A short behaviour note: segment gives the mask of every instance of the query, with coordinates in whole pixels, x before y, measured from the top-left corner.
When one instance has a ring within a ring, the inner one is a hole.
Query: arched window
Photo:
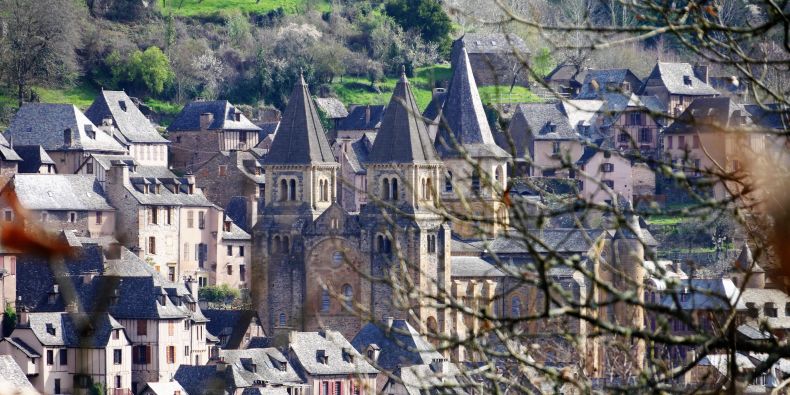
[[[291,179],[289,185],[289,198],[291,201],[295,201],[296,199],[296,181],[293,179]]]
[[[495,173],[495,177],[496,181],[500,181],[504,179],[504,171],[502,166],[497,166]]]
[[[516,296],[515,295],[512,299],[511,304],[511,317],[520,317],[521,315],[521,303],[520,299]]]
[[[386,254],[391,254],[392,252],[392,245],[391,241],[389,237],[384,237],[383,244],[383,252]]]
[[[382,235],[378,235],[376,239],[377,239],[376,250],[378,252],[384,252],[384,238]]]
[[[398,200],[398,180],[395,178],[393,178],[391,184],[391,200],[396,201]]]
[[[382,196],[383,200],[387,200],[390,199],[390,183],[388,178],[384,178],[382,181]]]
[[[284,327],[286,324],[286,317],[285,313],[280,312],[282,313],[279,314],[279,326]]]
[[[338,251],[335,251],[332,256],[332,263],[334,266],[338,266],[343,263],[343,259],[344,259],[342,252]]]
[[[353,298],[353,289],[351,285],[349,284],[344,284],[342,287],[342,293],[346,304],[350,307],[352,306]]]
[[[330,308],[330,304],[331,302],[329,293],[327,289],[323,289],[321,295],[321,311],[324,312],[329,312]]]
[[[323,191],[324,195],[324,201],[329,201],[329,182],[328,180],[324,180],[324,187]]]
[[[284,236],[282,239],[282,249],[283,253],[289,253],[290,245],[290,241],[288,236]]]
[[[280,181],[279,200],[281,201],[285,201],[287,200],[288,188],[287,182],[285,179],[281,179]]]
[[[471,188],[473,192],[479,193],[480,191],[480,174],[478,169],[474,169],[471,180]]]
[[[448,171],[445,178],[445,192],[452,192],[453,190],[452,178],[453,176],[452,172]]]
[[[273,239],[272,245],[272,249],[273,253],[278,253],[280,249],[281,245],[281,240],[279,236],[275,236]]]
[[[433,198],[433,187],[432,178],[428,177],[425,183],[425,200],[429,200]]]

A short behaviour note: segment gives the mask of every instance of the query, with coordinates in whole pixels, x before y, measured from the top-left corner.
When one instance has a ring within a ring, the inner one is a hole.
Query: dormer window
[[[72,142],[72,133],[70,128],[66,128],[63,133],[64,145],[69,146],[71,146]]]
[[[287,371],[287,367],[288,365],[287,361],[282,360],[284,361],[279,361],[279,362],[278,366],[279,370],[284,372]]]
[[[225,232],[230,232],[231,230],[231,222],[229,221],[224,221],[224,223],[223,228]]]
[[[354,363],[354,356],[349,348],[344,348],[343,351],[343,360],[346,362],[350,363]]]
[[[127,106],[125,100],[121,100],[120,102],[119,100],[119,106],[122,111],[126,112],[127,110]]]
[[[546,124],[547,131],[548,133],[552,133],[556,132],[556,129],[557,125],[551,122],[550,122]]]
[[[317,362],[321,363],[322,364],[328,364],[328,360],[329,358],[325,350],[317,350],[316,352],[316,356]]]
[[[56,329],[52,323],[47,323],[46,326],[46,332],[51,335],[54,336],[56,335]]]
[[[692,81],[690,76],[686,75],[684,76],[683,77],[683,81],[684,85],[689,86],[693,85],[692,84]]]
[[[239,112],[235,112],[234,115],[234,119],[237,123],[238,122],[240,121],[241,113]]]
[[[87,124],[84,128],[87,136],[92,139],[94,139],[96,138],[96,134],[94,130],[93,129],[93,125]]]

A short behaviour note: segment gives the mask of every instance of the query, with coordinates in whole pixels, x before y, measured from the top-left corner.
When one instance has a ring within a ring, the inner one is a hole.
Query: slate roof
[[[23,393],[33,393],[34,388],[25,374],[15,361],[11,355],[0,355],[0,387],[12,390],[9,393],[22,393],[20,390],[26,389],[31,391]]]
[[[369,345],[374,344],[380,348],[379,356],[376,365],[389,372],[395,371],[398,367],[425,364],[429,364],[437,359],[444,359],[443,355],[436,351],[435,347],[419,334],[419,332],[403,319],[392,320],[391,326],[380,323],[369,323],[363,326],[353,339],[351,343],[358,352],[364,355]]]
[[[19,173],[37,173],[42,165],[55,165],[55,163],[41,145],[30,145],[28,146],[15,146],[14,149],[19,155],[23,161],[18,166]]]
[[[750,114],[754,123],[759,126],[776,130],[786,130],[790,129],[790,109],[780,104],[775,103],[762,105],[756,104],[747,104],[742,107]]]
[[[510,33],[467,33],[459,39],[467,49],[467,53],[511,53],[518,52],[525,55],[529,53],[529,49],[523,40],[517,35]]]
[[[256,310],[230,310],[206,309],[201,311],[210,320],[207,324],[207,330],[214,335],[221,339],[226,338],[227,340],[221,346],[222,348],[231,349],[239,348],[243,337],[250,325],[259,322],[258,316]]]
[[[266,122],[258,124],[261,130],[259,134],[259,140],[261,141],[267,136],[276,133],[279,127],[280,123],[279,121],[275,121],[271,122]]]
[[[347,117],[349,115],[348,111],[343,103],[339,99],[335,98],[315,98],[315,103],[318,108],[326,114],[327,118],[332,119],[339,119]]]
[[[174,395],[178,393],[182,395],[191,395],[176,381],[163,381],[159,382],[150,382],[145,384],[154,394],[159,395]]]
[[[548,82],[553,81],[566,81],[573,82],[578,84],[585,80],[586,70],[580,69],[578,66],[564,63],[560,63],[543,79]]]
[[[178,131],[200,131],[200,114],[209,113],[213,114],[213,122],[208,126],[207,130],[231,130],[254,131],[260,131],[261,129],[250,121],[245,115],[235,108],[235,106],[226,100],[217,100],[213,101],[194,101],[187,104],[182,110],[167,130],[171,132]],[[240,121],[235,121],[235,115],[238,111],[240,115]]]
[[[596,125],[596,120],[604,104],[603,100],[592,99],[594,100],[568,100],[561,102],[562,107],[562,111],[567,119],[568,124],[572,127],[577,128],[580,126],[592,126]]]
[[[432,163],[440,161],[428,133],[425,122],[421,115],[407,78],[403,72],[400,79],[396,85],[394,91],[375,141],[366,161],[372,163]]]
[[[450,258],[452,263],[451,272],[451,277],[503,277],[507,275],[492,264],[479,257],[465,256],[454,256]]]
[[[129,171],[129,185],[125,187],[130,193],[140,204],[147,205],[181,206],[194,207],[211,207],[215,205],[208,200],[199,188],[195,187],[192,194],[187,193],[187,179],[177,176],[168,169],[160,166],[135,166],[134,171]],[[144,193],[141,186],[145,184],[153,185],[163,184],[158,193]],[[178,193],[171,192],[168,186],[180,188]]]
[[[529,104],[519,104],[517,110],[522,114],[527,125],[535,140],[576,140],[580,138],[574,126],[570,124],[568,118],[564,112],[561,103],[531,103]],[[525,138],[527,136],[519,136],[521,131],[510,131],[515,141],[517,135],[521,138]]]
[[[268,165],[285,165],[323,163],[336,163],[318,114],[304,79],[301,75],[289,98],[288,105],[284,112],[278,129],[269,152],[264,158],[264,163]]]
[[[4,161],[22,161],[22,158],[18,154],[5,138],[1,132],[0,134],[0,159]]]
[[[221,350],[219,353],[220,358],[233,367],[234,373],[240,376],[247,382],[251,384],[260,380],[267,382],[269,384],[301,384],[302,380],[283,354],[275,348],[271,347],[267,348],[260,348],[241,350]],[[252,365],[255,365],[254,370]]]
[[[28,313],[29,327],[43,346],[60,346],[78,348],[103,348],[107,345],[113,330],[124,329],[120,323],[107,313],[93,314],[57,312],[49,313]],[[26,326],[20,326],[21,330]]]
[[[442,111],[442,116],[439,131],[436,137],[435,145],[442,158],[458,156],[465,150],[472,157],[486,157],[507,158],[511,156],[495,143],[478,91],[467,52],[465,48],[460,48],[458,61],[451,80]]]
[[[695,76],[692,65],[688,63],[677,63],[657,62],[650,74],[644,81],[639,93],[641,94],[652,80],[659,80],[666,88],[670,94],[681,95],[718,95],[719,93],[712,87]],[[685,84],[685,79],[690,80],[690,84]]]
[[[581,89],[576,99],[594,99],[607,92],[613,92],[623,94],[628,94],[639,89],[643,82],[629,69],[591,69],[586,72]],[[630,84],[630,91],[623,91],[622,83],[627,82]],[[597,88],[593,85],[597,85]]]
[[[767,323],[768,327],[772,329],[790,329],[790,316],[785,314],[785,307],[790,301],[790,296],[778,289],[746,288],[741,291],[741,300],[743,304],[753,303],[756,307],[760,309],[759,316],[759,321]],[[773,303],[777,311],[777,317],[768,317],[762,307],[769,303]]]
[[[16,174],[11,182],[21,205],[28,210],[75,211],[111,211],[115,210],[109,203],[99,181],[91,175],[59,174]]]
[[[41,145],[47,151],[77,150],[124,153],[125,149],[112,137],[97,127],[75,106],[67,104],[25,103],[16,113],[5,136],[17,145]],[[65,146],[64,133],[67,128],[71,130],[71,145]],[[91,137],[86,133],[86,128],[92,129],[95,136]]]
[[[230,393],[226,389],[226,379],[224,375],[217,371],[217,367],[213,365],[186,365],[182,364],[178,368],[173,377],[173,379],[181,385],[187,393],[192,395],[199,394],[226,395]]]
[[[727,128],[743,128],[751,126],[751,115],[744,109],[742,105],[736,103],[728,97],[706,97],[695,99],[671,125],[665,130],[664,134],[681,134],[714,131],[721,131]]]
[[[338,331],[326,330],[324,337],[318,332],[292,332],[289,344],[291,351],[303,369],[310,375],[378,374],[378,370],[371,366]],[[319,362],[317,356],[319,351],[323,351],[324,355],[329,356],[326,364]],[[348,362],[343,353],[353,354],[353,362]]]
[[[344,153],[353,171],[357,174],[363,174],[366,172],[365,165],[368,161],[370,150],[373,144],[367,135],[367,133],[351,144],[351,150]]]
[[[375,130],[379,128],[382,122],[386,107],[383,105],[351,105],[348,111],[348,115],[344,118],[339,120],[337,126],[337,130]]]
[[[738,310],[745,310],[745,303],[741,297],[741,293],[737,286],[729,279],[683,279],[673,289],[680,293],[686,293],[684,297],[678,296],[679,307],[670,294],[663,295],[660,302],[663,305],[670,308],[679,308],[683,310],[728,310],[734,307]]]
[[[590,249],[597,238],[601,236],[602,231],[598,229],[555,228],[530,230],[529,240],[519,236],[512,237],[507,235],[503,235],[493,239],[471,241],[467,243],[482,251],[487,251],[493,254],[529,254],[526,243],[530,243],[537,253],[544,253],[550,250],[559,253],[585,253]],[[548,250],[536,242],[532,242],[532,238],[536,238],[548,246]]]
[[[20,338],[18,337],[8,337],[2,340],[9,342],[13,346],[23,352],[27,357],[32,358],[38,358],[42,356],[34,349]]]
[[[225,231],[223,227],[222,240],[235,241],[247,241],[251,240],[251,235],[243,229],[234,223],[232,219],[226,216],[226,220],[230,222],[230,231]]]
[[[114,136],[125,145],[135,143],[155,143],[164,144],[170,141],[161,136],[148,119],[139,109],[124,91],[113,91],[103,90],[84,114],[96,125],[102,125],[105,118],[112,118],[114,127],[118,130],[119,134]]]

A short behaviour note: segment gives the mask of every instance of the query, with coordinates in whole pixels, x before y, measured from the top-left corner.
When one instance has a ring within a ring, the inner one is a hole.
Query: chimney
[[[391,329],[394,322],[394,317],[388,316],[390,317],[386,317],[386,319],[387,329]]]
[[[29,327],[30,323],[29,322],[29,312],[27,308],[28,307],[22,306],[18,309],[18,321],[17,326],[20,327]]]
[[[78,311],[77,305],[76,301],[70,301],[65,307],[66,312],[69,313],[77,313]]]
[[[129,169],[125,163],[121,162],[112,163],[111,169],[107,173],[107,177],[105,181],[105,189],[110,201],[117,199],[121,199],[124,195],[123,190],[125,185],[129,184]]]
[[[629,82],[625,81],[624,80],[621,84],[621,92],[627,94],[631,93],[631,85]]]
[[[443,88],[434,88],[432,92],[432,99],[436,99],[439,95],[444,93],[447,91]]]
[[[365,109],[365,125],[366,125],[370,123],[371,115],[371,110],[370,105],[367,105]]]
[[[700,64],[695,64],[693,67],[693,72],[695,76],[703,82],[707,84],[709,83],[708,74],[708,65]]]
[[[83,283],[84,284],[90,284],[92,281],[97,275],[97,273],[95,272],[87,272],[82,275]]]
[[[106,250],[105,253],[107,259],[120,259],[121,253],[121,246],[118,242],[113,242],[108,245]]]
[[[198,299],[198,295],[199,287],[198,282],[191,276],[186,279],[186,286],[195,301],[199,300]]]
[[[207,130],[212,123],[213,121],[213,113],[202,113],[200,116],[200,129],[203,130]]]
[[[190,172],[188,172],[184,177],[186,181],[187,185],[187,193],[191,195],[192,194],[194,194],[195,184],[195,175]]]

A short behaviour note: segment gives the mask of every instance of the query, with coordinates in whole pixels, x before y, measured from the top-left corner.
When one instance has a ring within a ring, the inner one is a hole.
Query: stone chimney
[[[29,312],[27,307],[23,306],[21,306],[18,310],[18,321],[17,326],[20,327],[29,327],[30,324],[29,319]]]
[[[186,286],[195,301],[198,301],[199,285],[196,279],[190,276],[185,280]]]
[[[709,83],[708,72],[708,65],[700,64],[695,64],[693,67],[693,72],[696,77],[702,81],[707,84]]]
[[[439,95],[444,94],[446,91],[446,89],[442,88],[434,88],[432,91],[432,99],[436,99]]]
[[[365,123],[366,125],[370,123],[371,115],[371,110],[370,105],[367,105],[365,109]]]
[[[194,173],[188,172],[184,177],[186,181],[187,187],[187,193],[190,194],[194,194],[195,190],[195,182],[196,182]]]
[[[129,182],[129,168],[125,163],[117,162],[112,164],[111,168],[107,173],[107,177],[105,181],[105,191],[111,204],[115,204],[125,197],[125,187]]]
[[[205,113],[200,114],[200,129],[203,130],[207,130],[212,123],[214,119],[214,117],[213,113],[207,113],[209,112]]]

